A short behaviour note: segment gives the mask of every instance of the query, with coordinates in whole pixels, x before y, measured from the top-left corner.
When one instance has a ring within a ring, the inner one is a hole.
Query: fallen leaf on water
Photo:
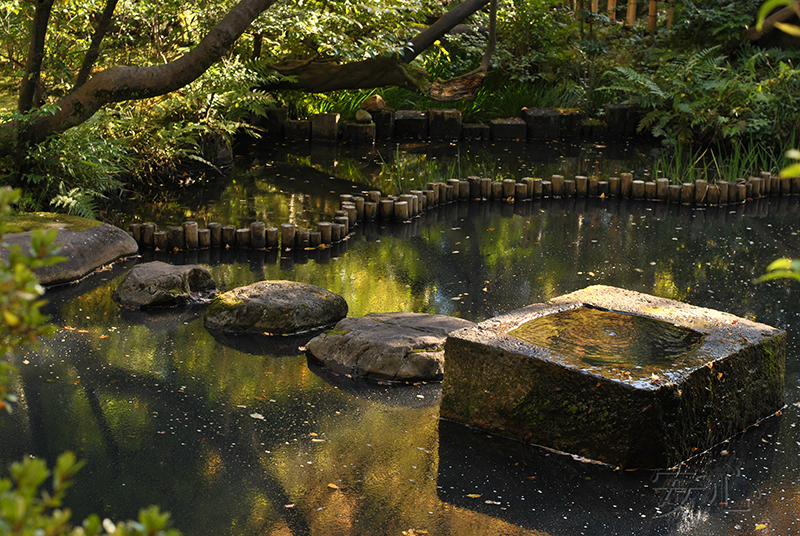
[[[295,506],[292,502],[292,504],[289,504],[285,505],[285,508],[293,508]]]
[[[330,483],[326,486],[330,489],[334,490],[338,490],[340,489],[336,484]]]
[[[480,498],[481,496],[481,494],[467,494],[466,496],[470,498]]]
[[[525,478],[531,480],[537,479],[536,478],[536,476],[526,476]]]
[[[323,439],[314,438],[310,441],[317,443],[321,442],[325,442],[325,440]]]
[[[318,437],[318,434],[313,432],[312,432],[308,434],[310,435],[308,436],[313,437]]]
[[[767,528],[768,525],[767,524],[759,523],[760,524],[756,524],[755,530],[762,530],[766,528]]]
[[[262,414],[256,413],[252,413],[254,414],[250,414],[250,417],[255,418],[253,419],[265,420],[265,418]]]
[[[254,399],[260,401],[265,401],[267,400],[265,396],[254,396]]]

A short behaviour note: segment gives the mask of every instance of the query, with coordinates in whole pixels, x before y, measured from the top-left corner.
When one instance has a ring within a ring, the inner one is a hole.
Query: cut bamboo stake
[[[608,0],[608,17],[611,22],[614,22],[616,17],[616,0]]]
[[[628,0],[626,25],[632,28],[635,24],[636,18],[636,0]]]
[[[651,32],[655,32],[657,27],[657,16],[658,4],[657,0],[651,0],[649,5],[648,22],[648,30]]]

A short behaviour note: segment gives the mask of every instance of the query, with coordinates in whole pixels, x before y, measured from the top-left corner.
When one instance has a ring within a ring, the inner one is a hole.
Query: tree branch
[[[486,5],[491,0],[465,0],[438,19],[436,22],[418,34],[412,39],[410,48],[404,53],[403,60],[405,63],[409,63],[421,53],[432,45],[454,27]]]
[[[33,120],[22,136],[23,140],[36,144],[53,134],[83,123],[106,104],[163,95],[189,84],[201,75],[227,51],[256,18],[277,0],[241,0],[201,41],[197,46],[176,60],[167,64],[143,67],[117,66],[100,72],[57,102],[58,109],[54,115],[43,115]],[[13,151],[17,141],[18,123],[11,122],[0,125],[0,154],[7,154]]]
[[[749,27],[746,34],[746,38],[751,41],[755,41],[767,34],[771,33],[775,28],[776,23],[782,23],[789,19],[796,14],[793,6],[787,6],[775,12],[764,20],[761,30],[754,26]]]
[[[78,88],[85,83],[99,55],[101,43],[106,34],[112,20],[113,14],[119,0],[108,0],[94,33],[89,47],[84,58],[84,60],[77,76],[74,88]]]
[[[282,81],[269,86],[269,90],[282,89],[296,89],[320,93],[343,89],[368,89],[393,85],[419,92],[427,90],[427,75],[423,70],[403,64],[399,58],[395,57],[378,56],[361,61],[344,64],[339,64],[334,61],[316,58],[302,61],[292,61],[267,66],[285,76],[291,76],[293,80]]]

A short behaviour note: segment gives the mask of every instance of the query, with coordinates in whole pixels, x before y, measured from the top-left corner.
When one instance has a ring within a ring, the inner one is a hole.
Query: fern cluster
[[[778,134],[790,135],[797,125],[793,114],[779,111],[782,103],[795,102],[800,72],[780,58],[787,55],[778,51],[769,52],[753,47],[743,49],[747,54],[733,63],[718,45],[687,54],[677,55],[649,69],[618,67],[606,74],[609,83],[602,89],[615,92],[623,97],[625,101],[638,107],[644,113],[637,130],[674,142],[702,141],[709,142],[737,138],[746,134],[758,138],[774,137]]]

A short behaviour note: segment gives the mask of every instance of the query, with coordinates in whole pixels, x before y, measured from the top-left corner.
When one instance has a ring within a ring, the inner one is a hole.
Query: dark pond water
[[[460,202],[434,209],[407,225],[362,224],[347,244],[321,252],[292,254],[233,252],[203,252],[166,258],[174,262],[205,262],[223,290],[265,279],[288,279],[316,284],[345,296],[353,316],[388,311],[436,312],[480,320],[594,284],[613,285],[726,311],[788,330],[788,357],[785,411],[671,472],[629,472],[589,463],[470,430],[438,419],[439,384],[383,385],[335,375],[310,362],[300,348],[308,338],[217,339],[202,327],[202,308],[181,308],[149,314],[120,311],[109,296],[133,260],[71,286],[49,290],[49,312],[60,331],[36,351],[10,357],[20,371],[14,387],[21,401],[13,416],[0,418],[0,460],[4,466],[28,453],[51,460],[68,448],[87,461],[68,497],[78,519],[94,511],[105,517],[131,518],[141,507],[155,503],[172,512],[175,525],[189,535],[399,535],[410,529],[438,535],[550,534],[652,534],[669,535],[794,534],[800,531],[800,371],[795,327],[800,325],[800,287],[789,282],[751,283],[776,256],[800,256],[799,198],[773,198],[743,205],[703,210],[657,203],[608,200],[549,200],[516,204]],[[197,184],[179,203],[155,200],[118,217],[170,223],[207,216],[223,222],[263,215],[311,220],[328,210],[339,192],[372,188],[283,157],[263,154],[240,175],[224,183]]]

